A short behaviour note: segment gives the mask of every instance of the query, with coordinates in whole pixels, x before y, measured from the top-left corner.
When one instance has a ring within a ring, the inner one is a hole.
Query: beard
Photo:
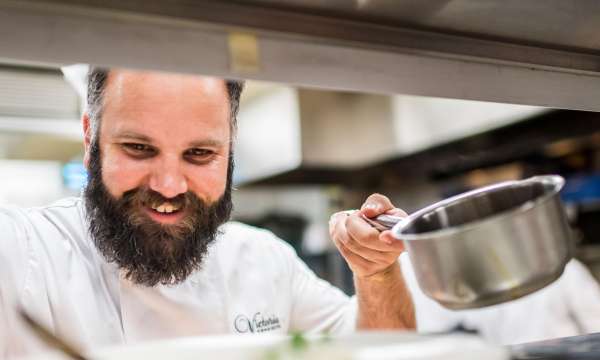
[[[231,193],[233,164],[232,154],[229,159],[227,181],[224,193],[218,200],[212,203],[207,203],[190,191],[169,199],[146,187],[135,188],[124,193],[121,198],[115,198],[109,193],[102,180],[101,156],[98,141],[93,141],[90,147],[88,177],[88,182],[84,190],[85,207],[90,234],[95,245],[107,261],[116,263],[124,273],[125,277],[137,284],[152,286],[159,284],[170,285],[182,282],[193,272],[200,269],[211,245],[219,234],[219,227],[229,219],[232,209]],[[184,213],[182,218],[177,224],[162,224],[155,221],[146,213],[152,204],[162,204],[167,201]]]

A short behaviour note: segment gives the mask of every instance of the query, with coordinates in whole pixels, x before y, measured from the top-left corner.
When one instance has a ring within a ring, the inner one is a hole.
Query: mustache
[[[125,192],[120,200],[117,201],[128,222],[135,226],[140,226],[145,229],[146,235],[150,237],[161,237],[157,234],[165,233],[174,238],[183,238],[187,234],[191,233],[198,225],[200,218],[208,215],[207,211],[209,204],[190,191],[180,194],[175,197],[168,198],[155,191],[143,186]],[[154,207],[167,202],[168,202],[184,214],[183,218],[176,224],[163,224],[153,221],[143,209],[146,207]]]
[[[167,202],[182,210],[191,206],[199,202],[200,201],[196,195],[189,191],[170,198],[165,197],[158,192],[151,189],[146,186],[132,189],[125,192],[122,197],[123,202],[138,206],[144,206],[153,207]]]

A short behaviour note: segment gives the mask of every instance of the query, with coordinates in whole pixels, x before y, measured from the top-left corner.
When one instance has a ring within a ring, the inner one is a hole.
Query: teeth
[[[168,202],[166,202],[161,204],[157,203],[151,205],[152,208],[158,212],[163,213],[171,213],[175,211],[179,210],[179,207],[172,204]]]

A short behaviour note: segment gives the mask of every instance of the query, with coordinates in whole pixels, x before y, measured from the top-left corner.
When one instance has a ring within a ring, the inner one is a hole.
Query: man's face
[[[86,127],[86,164],[90,172],[90,181],[85,193],[91,232],[95,242],[105,256],[119,264],[134,281],[148,285],[179,282],[199,266],[207,246],[214,238],[218,226],[227,220],[231,206],[227,179],[230,162],[230,111],[227,91],[223,80],[182,75],[118,70],[111,72],[105,91],[99,137],[95,143],[89,143],[90,128]]]
[[[214,202],[223,194],[226,182],[230,144],[229,100],[223,80],[171,74],[116,71],[109,78],[105,93],[99,143],[102,156],[103,181],[112,196],[119,198],[128,190],[145,186],[167,198],[172,198],[190,191],[206,202]],[[182,213],[159,213],[150,208],[146,208],[147,215],[159,223],[172,224],[182,219]]]

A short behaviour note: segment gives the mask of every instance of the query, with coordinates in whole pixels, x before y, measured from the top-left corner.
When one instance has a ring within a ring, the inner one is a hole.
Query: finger
[[[367,198],[362,206],[360,211],[366,216],[370,218],[374,217],[394,208],[394,207],[390,200],[386,196],[376,193],[371,195]]]
[[[383,264],[389,263],[390,259],[393,260],[396,255],[371,249],[360,244],[360,242],[353,238],[348,231],[348,225],[352,218],[356,218],[356,215],[346,215],[335,216],[335,224],[333,225],[333,229],[331,233],[331,237],[334,241],[334,242],[343,244],[346,248],[355,254],[360,256],[365,259],[374,263]],[[375,242],[379,235],[379,231],[374,231]]]
[[[343,211],[332,214],[329,221],[329,232],[331,237],[333,237],[333,233],[336,226],[340,221],[345,221],[346,218],[355,211],[350,210],[352,211]]]
[[[350,242],[349,235],[346,228],[346,221],[349,216],[343,215],[345,216],[338,216],[331,225],[330,235],[334,242],[338,242],[344,244]]]
[[[380,234],[380,239],[388,244],[392,247],[398,252],[402,252],[406,250],[405,246],[403,241],[398,239],[394,236],[390,230],[386,230]]]
[[[381,238],[381,233],[364,220],[359,214],[348,216],[345,225],[346,229],[352,239],[353,239],[361,245],[367,248],[378,251],[388,252],[392,251],[393,252],[401,251],[401,248],[395,243],[387,238]]]
[[[345,241],[341,241],[345,247],[353,253],[373,263],[380,264],[387,264],[395,259],[399,254],[399,252],[384,252],[371,249],[363,246],[349,236],[346,236]]]
[[[401,217],[406,217],[409,215],[403,210],[398,208],[395,208],[388,210],[385,212],[387,215],[391,215]]]
[[[330,224],[330,235],[333,240],[342,244],[347,245],[351,243],[355,243],[357,242],[351,238],[348,232],[347,227],[348,219],[352,216],[347,212],[342,212],[337,214],[333,218],[333,220]],[[352,247],[356,247],[356,244]]]
[[[353,270],[353,272],[359,271],[364,272],[373,267],[374,263],[371,262],[354,253],[348,249],[345,245],[341,243],[337,243],[338,248],[340,252],[346,261]]]

